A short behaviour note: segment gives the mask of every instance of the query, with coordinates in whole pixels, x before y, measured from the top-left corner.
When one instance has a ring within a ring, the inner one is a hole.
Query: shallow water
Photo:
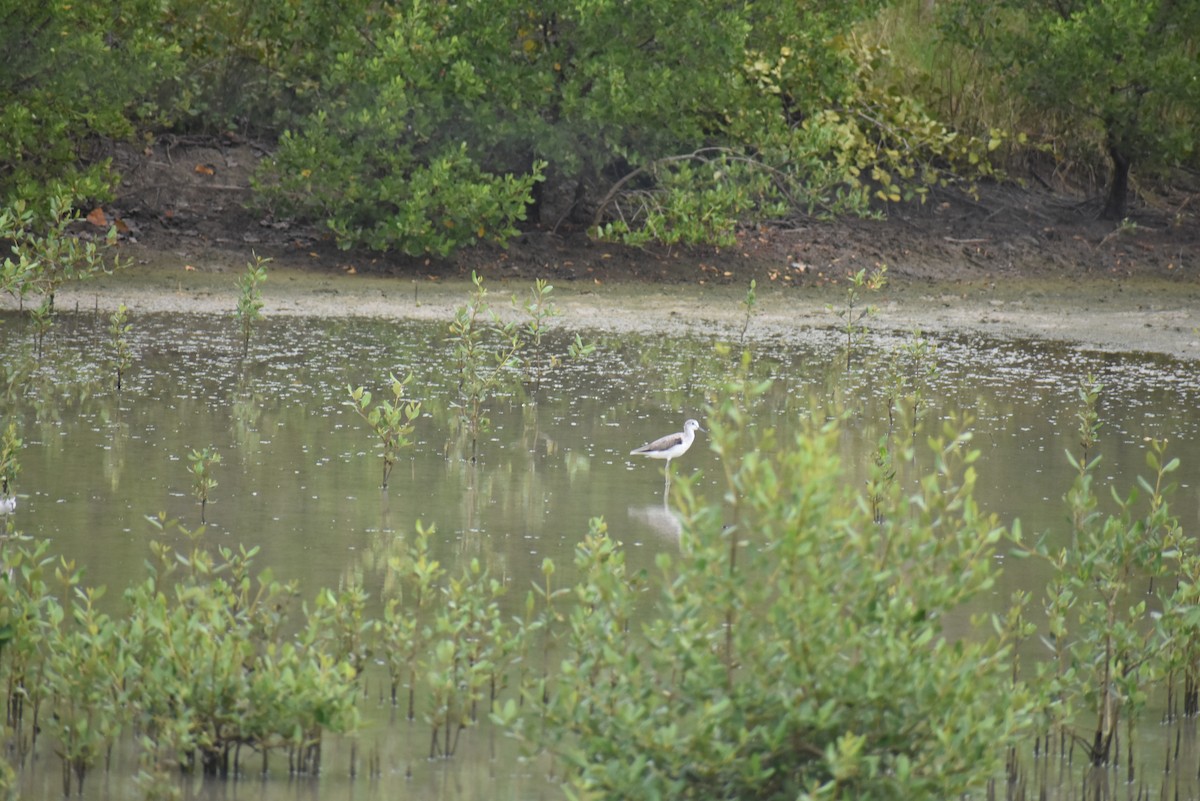
[[[234,320],[212,316],[147,315],[134,318],[130,340],[136,363],[120,394],[110,388],[105,320],[88,314],[61,316],[23,392],[8,391],[3,417],[17,420],[24,443],[16,520],[22,532],[52,541],[52,550],[86,567],[86,583],[112,588],[104,603],[119,610],[121,589],[142,576],[152,529],[144,518],[162,513],[196,527],[201,511],[192,495],[187,453],[209,446],[222,456],[206,513],[208,536],[231,546],[262,546],[255,565],[300,583],[302,597],[358,578],[377,603],[391,547],[420,521],[436,526],[434,553],[455,574],[466,559],[477,558],[512,589],[509,603],[517,603],[551,557],[569,582],[573,550],[593,517],[604,516],[612,535],[626,544],[630,568],[651,567],[658,552],[676,548],[680,524],[665,506],[662,463],[628,456],[629,449],[679,428],[687,416],[704,421],[704,403],[718,402],[737,359],[717,352],[717,338],[600,334],[594,356],[550,371],[537,390],[528,384],[490,402],[491,431],[479,441],[476,464],[455,423],[456,381],[443,325],[362,319],[272,318],[257,329],[245,360]],[[927,426],[956,412],[968,412],[981,458],[977,500],[1007,521],[1020,517],[1026,532],[1065,531],[1063,497],[1073,476],[1063,451],[1076,448],[1077,386],[1090,373],[1103,382],[1100,476],[1125,492],[1144,469],[1148,438],[1166,438],[1183,463],[1175,503],[1186,525],[1196,522],[1195,469],[1200,463],[1200,378],[1193,364],[1162,358],[1089,353],[1065,347],[964,337],[936,340],[938,373],[928,378]],[[376,754],[383,768],[377,777],[350,779],[351,743],[333,745],[319,781],[247,781],[241,791],[254,798],[388,798],[403,793],[456,799],[561,797],[490,725],[464,733],[462,752],[451,761],[428,762],[428,728],[393,720],[378,677],[369,687],[355,757]],[[808,414],[846,414],[841,450],[849,481],[861,482],[887,415],[883,362],[908,336],[877,334],[858,347],[847,371],[841,334],[821,328],[752,342],[756,373],[776,380],[754,411],[755,425],[775,427],[786,438]],[[412,394],[424,402],[413,449],[402,453],[386,492],[379,489],[381,462],[367,427],[347,405],[347,385],[364,385],[383,398],[389,374],[413,374]],[[35,346],[23,319],[0,315],[7,386]],[[719,465],[701,433],[694,448],[671,466],[676,473],[700,473],[699,491],[717,497]],[[59,762],[48,753],[22,774],[23,798],[59,797]],[[1013,563],[993,593],[1000,610],[1016,587],[1037,589],[1044,577],[1026,563]],[[124,770],[89,779],[97,798],[137,798]],[[562,352],[566,325],[546,346]],[[237,797],[237,783],[220,794]]]

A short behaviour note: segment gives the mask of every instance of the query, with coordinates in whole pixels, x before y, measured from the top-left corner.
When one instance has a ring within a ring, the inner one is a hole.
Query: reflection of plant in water
[[[245,372],[239,372],[236,387],[231,395],[231,408],[234,438],[239,449],[244,450],[251,448],[259,428],[263,412],[263,398],[261,393],[251,389],[252,383]]]
[[[219,485],[212,476],[212,468],[221,462],[220,455],[207,446],[201,450],[193,450],[188,456],[190,463],[189,471],[193,478],[193,494],[201,505],[201,524],[205,523],[205,511],[210,491]]]
[[[19,346],[10,342],[7,349],[0,360],[0,390],[4,393],[0,396],[9,408],[24,394],[27,386],[31,380],[37,366],[37,360],[28,345]]]
[[[126,305],[122,302],[110,317],[109,334],[110,349],[114,372],[116,390],[121,391],[123,377],[133,363],[127,337],[132,327],[128,322]]]
[[[413,445],[411,436],[415,428],[415,420],[419,417],[421,405],[420,401],[404,400],[405,389],[413,379],[411,372],[403,381],[396,379],[394,375],[390,376],[392,399],[380,401],[372,407],[373,395],[362,387],[347,387],[351,405],[359,416],[367,422],[381,441],[384,461],[382,487],[387,488],[391,472],[400,451]]]

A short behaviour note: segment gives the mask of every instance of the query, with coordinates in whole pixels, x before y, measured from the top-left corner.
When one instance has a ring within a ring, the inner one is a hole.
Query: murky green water
[[[444,327],[365,320],[272,319],[257,330],[246,360],[232,319],[180,316],[137,316],[130,339],[136,364],[119,395],[109,387],[105,321],[85,315],[61,317],[23,394],[8,393],[1,418],[17,419],[23,439],[18,529],[53,542],[52,551],[85,566],[87,583],[111,587],[106,603],[119,610],[121,589],[142,575],[152,529],[144,518],[163,513],[192,527],[201,521],[185,458],[192,449],[212,447],[222,456],[207,511],[208,536],[228,545],[262,546],[256,565],[300,582],[303,597],[357,578],[378,601],[391,547],[420,521],[436,526],[435,555],[455,572],[465,559],[477,558],[511,587],[515,604],[551,557],[568,579],[573,549],[597,515],[627,547],[631,568],[650,567],[657,553],[677,547],[679,524],[664,506],[662,463],[628,457],[629,449],[679,428],[687,416],[704,420],[704,403],[718,401],[737,360],[717,352],[718,338],[631,337],[600,340],[592,358],[555,369],[538,388],[515,389],[489,403],[492,430],[479,442],[479,461],[472,465],[452,407],[458,389]],[[1101,476],[1126,490],[1144,468],[1148,438],[1167,438],[1183,462],[1175,504],[1187,525],[1196,521],[1195,472],[1200,464],[1200,377],[1194,365],[1164,359],[1090,354],[1064,348],[961,339],[937,341],[937,374],[928,378],[928,425],[955,412],[969,412],[981,457],[978,500],[1008,521],[1019,516],[1027,532],[1065,529],[1062,497],[1072,478],[1063,450],[1076,447],[1076,387],[1089,372],[1104,382]],[[320,781],[245,781],[241,793],[254,798],[394,798],[401,794],[456,799],[561,797],[540,766],[523,765],[510,745],[488,725],[468,732],[454,760],[428,762],[428,728],[392,719],[381,673],[369,686],[355,757],[378,756],[379,776],[350,778],[351,743],[332,745]],[[784,338],[753,342],[756,374],[773,376],[775,386],[754,411],[756,424],[790,432],[814,409],[847,415],[841,452],[851,481],[861,481],[887,416],[885,355],[909,340],[903,336],[875,336],[861,347],[849,372],[837,333],[806,328]],[[370,433],[346,403],[347,383],[384,392],[389,373],[409,374],[424,405],[415,448],[402,454],[387,491],[379,490],[381,463]],[[0,317],[6,385],[34,347],[23,319]],[[22,798],[59,797],[59,762],[47,752],[22,777]],[[703,436],[674,470],[701,473],[700,491],[717,495],[718,464]],[[1028,561],[1009,564],[994,595],[1000,609],[1015,587],[1037,588],[1044,577]],[[89,797],[136,798],[127,769],[90,779]],[[550,337],[549,350],[564,350],[565,334]]]

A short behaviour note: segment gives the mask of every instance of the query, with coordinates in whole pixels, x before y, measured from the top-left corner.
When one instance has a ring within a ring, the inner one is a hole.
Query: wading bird
[[[692,445],[697,430],[703,430],[695,419],[689,419],[685,422],[683,431],[675,433],[662,437],[631,451],[629,455],[639,455],[666,460],[666,476],[665,483],[669,483],[669,465],[671,460],[684,454]]]

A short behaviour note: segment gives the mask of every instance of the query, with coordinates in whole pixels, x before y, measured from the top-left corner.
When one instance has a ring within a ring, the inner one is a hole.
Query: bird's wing
[[[665,436],[632,451],[631,454],[637,454],[658,451],[664,451],[671,447],[680,444],[683,440],[683,434],[678,433]]]

